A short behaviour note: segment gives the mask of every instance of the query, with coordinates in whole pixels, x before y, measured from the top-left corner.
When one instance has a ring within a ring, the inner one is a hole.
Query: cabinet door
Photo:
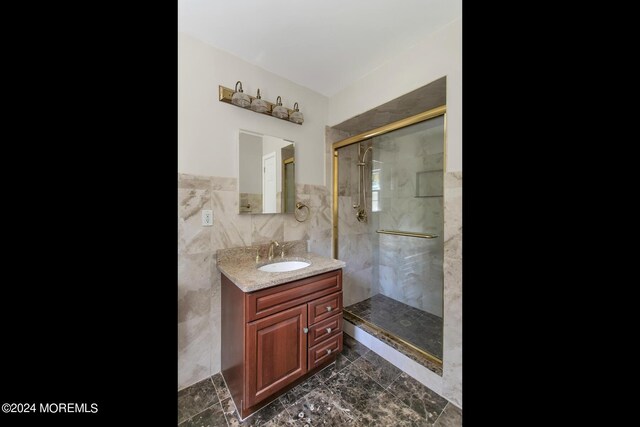
[[[252,406],[299,378],[307,372],[307,336],[304,332],[307,322],[307,306],[304,304],[247,324],[247,352],[246,356],[247,382],[247,401],[243,406],[248,407]]]

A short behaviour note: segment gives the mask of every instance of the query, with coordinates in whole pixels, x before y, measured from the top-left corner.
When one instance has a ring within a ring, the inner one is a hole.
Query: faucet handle
[[[256,248],[256,256],[255,260],[257,264],[258,263],[260,262],[260,257],[259,252],[260,248],[258,248],[260,247]]]
[[[289,243],[291,242],[287,243],[282,243],[280,244],[281,250],[281,258],[284,258],[286,255],[286,251],[292,247],[293,243]]]

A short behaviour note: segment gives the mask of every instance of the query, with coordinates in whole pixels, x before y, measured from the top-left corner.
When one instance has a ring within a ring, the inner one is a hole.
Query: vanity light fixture
[[[289,114],[288,110],[284,107],[282,105],[282,101],[280,96],[278,96],[276,102],[276,106],[274,107],[272,111],[272,115],[278,118],[283,119],[287,119],[289,118]]]
[[[299,110],[298,104],[297,101],[294,105],[294,112],[290,114],[289,119],[291,121],[298,124],[302,124],[304,120],[303,115]]]
[[[276,104],[261,98],[260,89],[257,90],[257,96],[255,97],[245,94],[243,91],[241,80],[236,83],[235,90],[221,85],[219,85],[219,101],[230,104],[262,114],[299,125],[303,124],[303,115],[299,111],[297,102],[294,110],[282,106],[282,101],[279,95]]]
[[[268,111],[269,107],[266,101],[262,100],[261,97],[260,93],[260,89],[258,87],[257,92],[257,97],[253,99],[251,103],[251,109],[256,112],[261,113]]]
[[[233,104],[243,108],[250,108],[251,100],[248,94],[243,93],[242,84],[240,80],[236,84],[234,93],[231,101]],[[238,84],[240,87],[238,90]]]

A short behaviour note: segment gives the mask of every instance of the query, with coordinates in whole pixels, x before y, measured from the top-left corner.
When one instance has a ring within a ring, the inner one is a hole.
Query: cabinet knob
[[[331,333],[332,331],[332,329],[330,328],[326,328],[327,333]]]
[[[305,328],[304,326],[303,331],[306,335],[307,334],[309,330],[306,326]]]
[[[327,306],[326,308],[327,312],[331,312],[332,311],[332,307],[331,306]]]
[[[331,349],[327,349],[327,354],[331,354],[332,350]]]

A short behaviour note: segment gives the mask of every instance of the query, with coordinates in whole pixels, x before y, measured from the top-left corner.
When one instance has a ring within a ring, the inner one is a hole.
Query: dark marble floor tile
[[[462,410],[453,405],[449,403],[444,410],[434,425],[434,427],[462,427]]]
[[[434,423],[447,404],[447,400],[425,386],[418,381],[403,372],[387,389],[387,392],[422,416],[424,418],[432,423]]]
[[[296,425],[292,417],[286,409],[279,413],[263,426],[266,427],[291,427]]]
[[[353,420],[349,411],[340,410],[342,406],[336,396],[324,387],[319,387],[303,397],[287,409],[291,417],[292,425],[304,425],[313,426],[317,425],[330,426],[334,426],[353,425]]]
[[[343,350],[341,354],[343,355],[352,362],[369,351],[368,347],[346,334],[343,334]]]
[[[402,371],[398,368],[374,352],[370,350],[368,353],[356,360],[353,364],[372,378],[384,388],[388,387],[391,383],[399,377]]]
[[[325,383],[329,391],[341,402],[336,402],[340,409],[347,412],[364,408],[369,400],[372,400],[385,390],[366,374],[360,370],[353,364],[351,364],[339,372],[331,379]]]
[[[321,387],[323,382],[321,378],[315,375],[306,380],[283,395],[279,398],[281,402],[284,406],[286,408],[293,404],[304,396],[311,391],[319,387]]]
[[[235,406],[233,403],[231,398],[230,398],[221,403],[229,426],[234,427],[238,426],[249,427],[263,426],[270,421],[279,413],[285,409],[281,402],[277,399],[257,411],[243,421],[241,421]]]
[[[356,410],[352,415],[355,420],[357,426],[371,426],[379,427],[383,426],[404,427],[427,427],[433,425],[423,418],[413,410],[396,401],[387,391],[379,395],[375,398],[367,401],[363,407]]]
[[[217,394],[214,386],[210,378],[208,378],[178,392],[178,424],[203,411],[213,404],[218,402]]]
[[[324,382],[332,378],[341,370],[345,367],[352,363],[352,362],[343,355],[339,354],[337,358],[335,363],[331,364],[315,375],[315,376],[320,378]]]
[[[227,422],[220,403],[216,403],[205,410],[178,425],[178,427],[227,427]]]
[[[212,381],[215,387],[220,403],[230,397],[230,393],[227,387],[223,377],[220,372],[212,376]]]

